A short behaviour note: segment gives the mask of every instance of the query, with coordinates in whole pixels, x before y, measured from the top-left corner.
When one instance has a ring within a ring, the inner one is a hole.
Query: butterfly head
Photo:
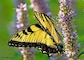
[[[58,44],[57,47],[59,52],[62,53],[64,52],[63,48],[63,44]]]

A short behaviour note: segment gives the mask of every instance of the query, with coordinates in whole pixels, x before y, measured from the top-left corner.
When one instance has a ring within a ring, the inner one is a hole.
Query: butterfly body
[[[59,45],[61,44],[57,34],[54,26],[53,23],[52,23],[50,18],[44,14],[36,12],[35,11],[35,16],[39,21],[40,24],[34,24],[23,30],[18,32],[17,34],[13,35],[14,36],[10,39],[9,44],[9,46],[20,47],[36,47],[42,51],[42,53],[47,54],[49,56],[50,53],[56,53],[61,52],[59,53],[63,52],[63,46]]]

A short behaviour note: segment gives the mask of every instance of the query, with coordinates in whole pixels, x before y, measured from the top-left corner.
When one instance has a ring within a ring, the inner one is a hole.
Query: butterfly
[[[63,51],[63,44],[62,46],[60,38],[62,38],[62,36],[60,32],[55,26],[52,20],[52,18],[43,13],[35,12],[34,13],[35,18],[36,17],[39,22],[39,23],[31,25],[27,28],[23,30],[18,32],[14,35],[12,37],[8,43],[9,43],[9,46],[18,47],[36,47],[41,50],[43,54],[47,54],[49,56],[53,53],[58,53],[58,52],[62,53]]]

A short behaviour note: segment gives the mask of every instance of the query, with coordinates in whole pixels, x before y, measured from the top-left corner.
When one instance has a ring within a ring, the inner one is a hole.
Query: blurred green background
[[[10,38],[11,33],[10,28],[11,30],[11,25],[10,27],[12,20],[14,23],[15,17],[15,12],[14,1],[12,0],[0,0],[0,60],[22,60],[22,55],[20,55],[20,53],[18,49],[16,48],[10,47],[8,46],[8,42]],[[84,0],[78,0],[76,4],[76,15],[74,17],[74,23],[77,27],[78,41],[77,39],[78,43],[80,43],[80,49],[81,51],[84,50],[84,24],[83,26],[84,22]],[[53,15],[56,16],[57,16],[57,15],[59,11],[59,7],[58,9],[59,5],[58,0],[49,0],[48,4]],[[35,60],[40,60],[38,59],[43,60],[48,60],[48,57],[47,56],[40,53],[41,52],[36,52],[35,55]],[[36,23],[36,21],[33,17],[33,12],[32,11],[34,10],[29,8],[28,10],[29,20],[30,20],[29,23],[31,24]],[[83,55],[79,57],[81,58],[79,59],[84,60],[84,55]],[[30,6],[30,1],[28,0],[27,1],[28,6]]]

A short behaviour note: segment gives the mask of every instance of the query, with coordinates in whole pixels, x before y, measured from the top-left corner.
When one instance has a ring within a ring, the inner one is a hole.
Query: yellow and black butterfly
[[[30,26],[24,30],[20,31],[12,37],[10,41],[9,42],[9,46],[20,47],[36,47],[40,48],[41,51],[49,56],[49,54],[54,53],[58,53],[58,52],[62,53],[63,51],[63,45],[62,45],[60,40],[59,37],[62,38],[62,36],[59,30],[58,31],[56,27],[55,29],[54,23],[53,23],[51,18],[44,14],[45,13],[34,12],[35,17],[36,17],[39,22],[39,24],[34,24]]]

